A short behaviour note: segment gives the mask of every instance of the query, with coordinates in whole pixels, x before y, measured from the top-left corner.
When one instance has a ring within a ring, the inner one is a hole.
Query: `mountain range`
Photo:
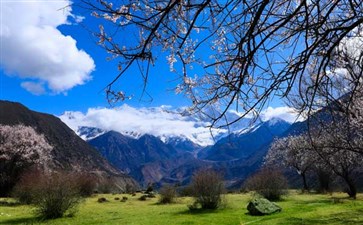
[[[185,186],[189,181],[192,175],[196,170],[204,168],[213,168],[223,173],[225,177],[227,185],[231,187],[240,185],[246,177],[257,170],[260,166],[269,147],[274,138],[282,136],[285,131],[290,127],[290,123],[280,119],[274,118],[272,120],[258,123],[253,126],[238,130],[228,135],[217,140],[215,144],[210,146],[201,146],[184,137],[169,137],[164,139],[149,134],[145,134],[140,136],[132,136],[114,131],[100,131],[97,136],[87,142],[93,146],[107,159],[116,167],[132,176],[140,183],[145,186],[151,183],[159,184],[166,183],[178,183]],[[88,128],[82,127],[79,129],[83,131],[87,130],[94,131],[96,128]]]

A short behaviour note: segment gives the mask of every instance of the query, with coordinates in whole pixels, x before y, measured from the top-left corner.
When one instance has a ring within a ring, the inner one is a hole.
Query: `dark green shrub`
[[[107,202],[107,199],[105,197],[101,197],[99,198],[98,198],[97,202],[100,203]]]
[[[273,201],[281,199],[281,196],[287,194],[287,190],[288,186],[287,180],[284,176],[281,171],[273,168],[263,168],[255,174],[246,180],[245,184],[245,188],[250,191],[254,191],[262,196],[267,199]]]
[[[154,192],[150,192],[145,195],[149,198],[155,198],[156,196]]]
[[[154,189],[153,184],[151,183],[149,184],[148,185],[148,186],[145,192],[147,194],[152,193]]]
[[[193,175],[191,185],[190,187],[192,192],[192,196],[194,197],[195,201],[194,205],[200,205],[202,209],[216,209],[220,207],[222,202],[222,196],[225,191],[223,181],[221,174],[213,170],[207,169],[209,170],[201,170],[197,172]]]
[[[177,196],[176,188],[174,186],[166,185],[162,187],[159,192],[160,196],[159,203],[163,204],[167,204],[175,202],[175,200]]]
[[[142,201],[146,201],[147,199],[147,195],[143,195],[139,197],[139,200]]]

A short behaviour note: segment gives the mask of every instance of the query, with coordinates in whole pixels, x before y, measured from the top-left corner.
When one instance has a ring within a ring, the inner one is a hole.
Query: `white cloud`
[[[125,104],[116,108],[90,108],[86,113],[78,112],[67,112],[60,116],[61,120],[76,131],[81,126],[96,127],[105,130],[114,130],[122,133],[126,133],[136,132],[142,134],[150,134],[161,137],[179,136],[183,136],[201,145],[209,145],[214,143],[214,138],[211,136],[210,129],[206,127],[211,124],[191,116],[183,116],[179,113],[174,113],[179,110],[173,111],[169,106],[165,106],[145,108],[134,108]],[[296,119],[296,114],[292,113],[290,108],[286,107],[272,108],[270,107],[262,113],[263,120],[266,120],[277,117],[292,122]],[[213,135],[217,136],[217,135],[229,132],[225,129],[213,129]],[[236,127],[236,130],[239,130],[246,127]],[[247,122],[244,126],[248,126]]]
[[[261,112],[260,116],[263,121],[267,121],[273,118],[279,118],[288,122],[293,123],[297,121],[300,121],[305,120],[301,117],[298,118],[298,113],[291,108],[286,106],[282,106],[284,107],[280,107],[272,108],[274,107],[269,107]]]
[[[35,95],[40,95],[45,93],[47,91],[44,88],[43,83],[29,82],[28,80],[27,82],[23,82],[21,83],[21,87],[22,87],[28,91]]]
[[[76,41],[70,36],[64,35],[56,28],[61,25],[68,24],[67,18],[72,17],[75,21],[83,19],[70,13],[70,1],[65,0],[63,1],[11,1],[2,2],[1,13],[1,30],[0,34],[1,42],[1,66],[8,75],[20,77],[26,80],[21,86],[32,93],[40,94],[45,92],[45,86],[54,93],[60,93],[65,92],[75,86],[80,85],[91,79],[90,73],[94,70],[95,66],[93,59],[85,52],[77,48]]]
[[[129,132],[137,132],[143,134],[151,134],[155,136],[183,136],[188,138],[196,143],[203,145],[213,144],[213,139],[208,128],[205,127],[209,124],[201,121],[193,120],[189,117],[184,117],[178,113],[169,112],[170,107],[160,106],[162,107],[144,108],[136,109],[125,104],[120,107],[109,109],[111,108],[91,108],[84,114],[80,112],[67,112],[60,117],[63,122],[64,122],[74,130],[81,126],[97,127],[106,130],[114,130],[122,133]],[[214,131],[217,133],[226,131]]]

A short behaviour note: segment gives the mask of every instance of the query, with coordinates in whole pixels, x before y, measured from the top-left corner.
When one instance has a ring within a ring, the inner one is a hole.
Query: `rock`
[[[276,204],[264,198],[255,198],[248,203],[247,209],[251,215],[267,215],[272,214],[277,212],[281,212],[282,208]]]

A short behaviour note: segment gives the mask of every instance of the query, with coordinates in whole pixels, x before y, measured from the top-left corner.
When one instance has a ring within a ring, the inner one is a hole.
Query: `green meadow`
[[[94,224],[111,225],[188,225],[206,225],[217,224],[238,225],[249,224],[268,225],[281,224],[291,225],[314,224],[363,224],[363,194],[359,194],[356,200],[349,199],[342,193],[335,193],[331,195],[309,194],[302,194],[298,192],[292,191],[282,201],[277,202],[283,209],[281,213],[265,216],[252,216],[248,214],[246,208],[248,201],[252,198],[252,194],[226,194],[225,199],[224,208],[213,211],[202,211],[190,212],[187,205],[192,203],[192,199],[187,197],[179,198],[175,204],[160,205],[157,198],[149,199],[145,201],[138,200],[141,194],[134,196],[123,194],[118,194],[96,195],[85,200],[79,205],[79,210],[75,215],[52,220],[41,221],[33,215],[34,208],[30,206],[11,204],[14,200],[10,199],[1,199],[0,212],[0,224],[45,224],[56,225],[79,224],[90,225]],[[124,196],[129,197],[125,203],[114,198],[121,198]],[[103,203],[96,202],[101,197],[105,197],[108,201]]]

